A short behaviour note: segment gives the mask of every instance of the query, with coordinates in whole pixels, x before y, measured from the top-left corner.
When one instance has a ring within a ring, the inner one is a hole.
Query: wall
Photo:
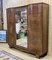
[[[4,25],[4,29],[7,29],[7,20],[6,16],[7,16],[6,14],[6,10],[7,8],[14,7],[26,5],[28,4],[28,0],[19,0],[21,1],[17,0],[3,0],[3,13]]]
[[[52,46],[51,48],[52,44],[52,0],[3,0],[3,13],[4,25],[4,29],[7,29],[7,18],[5,17],[7,17],[6,13],[6,9],[10,7],[16,7],[25,5],[33,3],[44,2],[49,4],[49,55],[52,55]]]

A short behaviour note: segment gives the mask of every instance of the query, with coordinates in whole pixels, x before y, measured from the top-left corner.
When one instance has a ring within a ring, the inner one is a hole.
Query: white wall
[[[49,55],[52,55],[52,46],[51,48],[52,44],[52,0],[3,0],[3,13],[4,25],[4,29],[7,29],[7,20],[6,15],[7,17],[6,13],[6,9],[10,7],[16,7],[25,5],[33,3],[44,2],[49,4]]]

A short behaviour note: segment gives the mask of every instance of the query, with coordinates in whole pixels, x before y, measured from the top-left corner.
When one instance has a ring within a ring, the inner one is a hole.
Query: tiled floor
[[[34,56],[30,54],[25,53],[14,49],[10,49],[8,45],[9,44],[4,43],[0,43],[0,50],[4,50],[12,54],[22,58],[25,60],[52,60],[52,56],[50,56],[48,55],[40,59],[39,59]]]

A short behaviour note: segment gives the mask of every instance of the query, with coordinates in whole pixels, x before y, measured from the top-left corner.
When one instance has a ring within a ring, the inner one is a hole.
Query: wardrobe
[[[45,3],[33,3],[35,4],[31,4],[24,6],[16,7],[8,8],[7,11],[7,41],[10,48],[14,48],[24,52],[32,54],[39,58],[40,57],[46,55],[48,51],[48,28],[49,22],[48,24],[49,16],[49,5]]]

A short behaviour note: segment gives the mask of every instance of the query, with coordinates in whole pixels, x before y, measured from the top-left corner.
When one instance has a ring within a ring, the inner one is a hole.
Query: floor
[[[48,55],[40,59],[37,58],[33,55],[22,52],[15,49],[10,49],[8,45],[9,44],[4,43],[0,43],[0,50],[4,50],[12,54],[22,58],[25,60],[52,60],[52,56],[50,56]]]

